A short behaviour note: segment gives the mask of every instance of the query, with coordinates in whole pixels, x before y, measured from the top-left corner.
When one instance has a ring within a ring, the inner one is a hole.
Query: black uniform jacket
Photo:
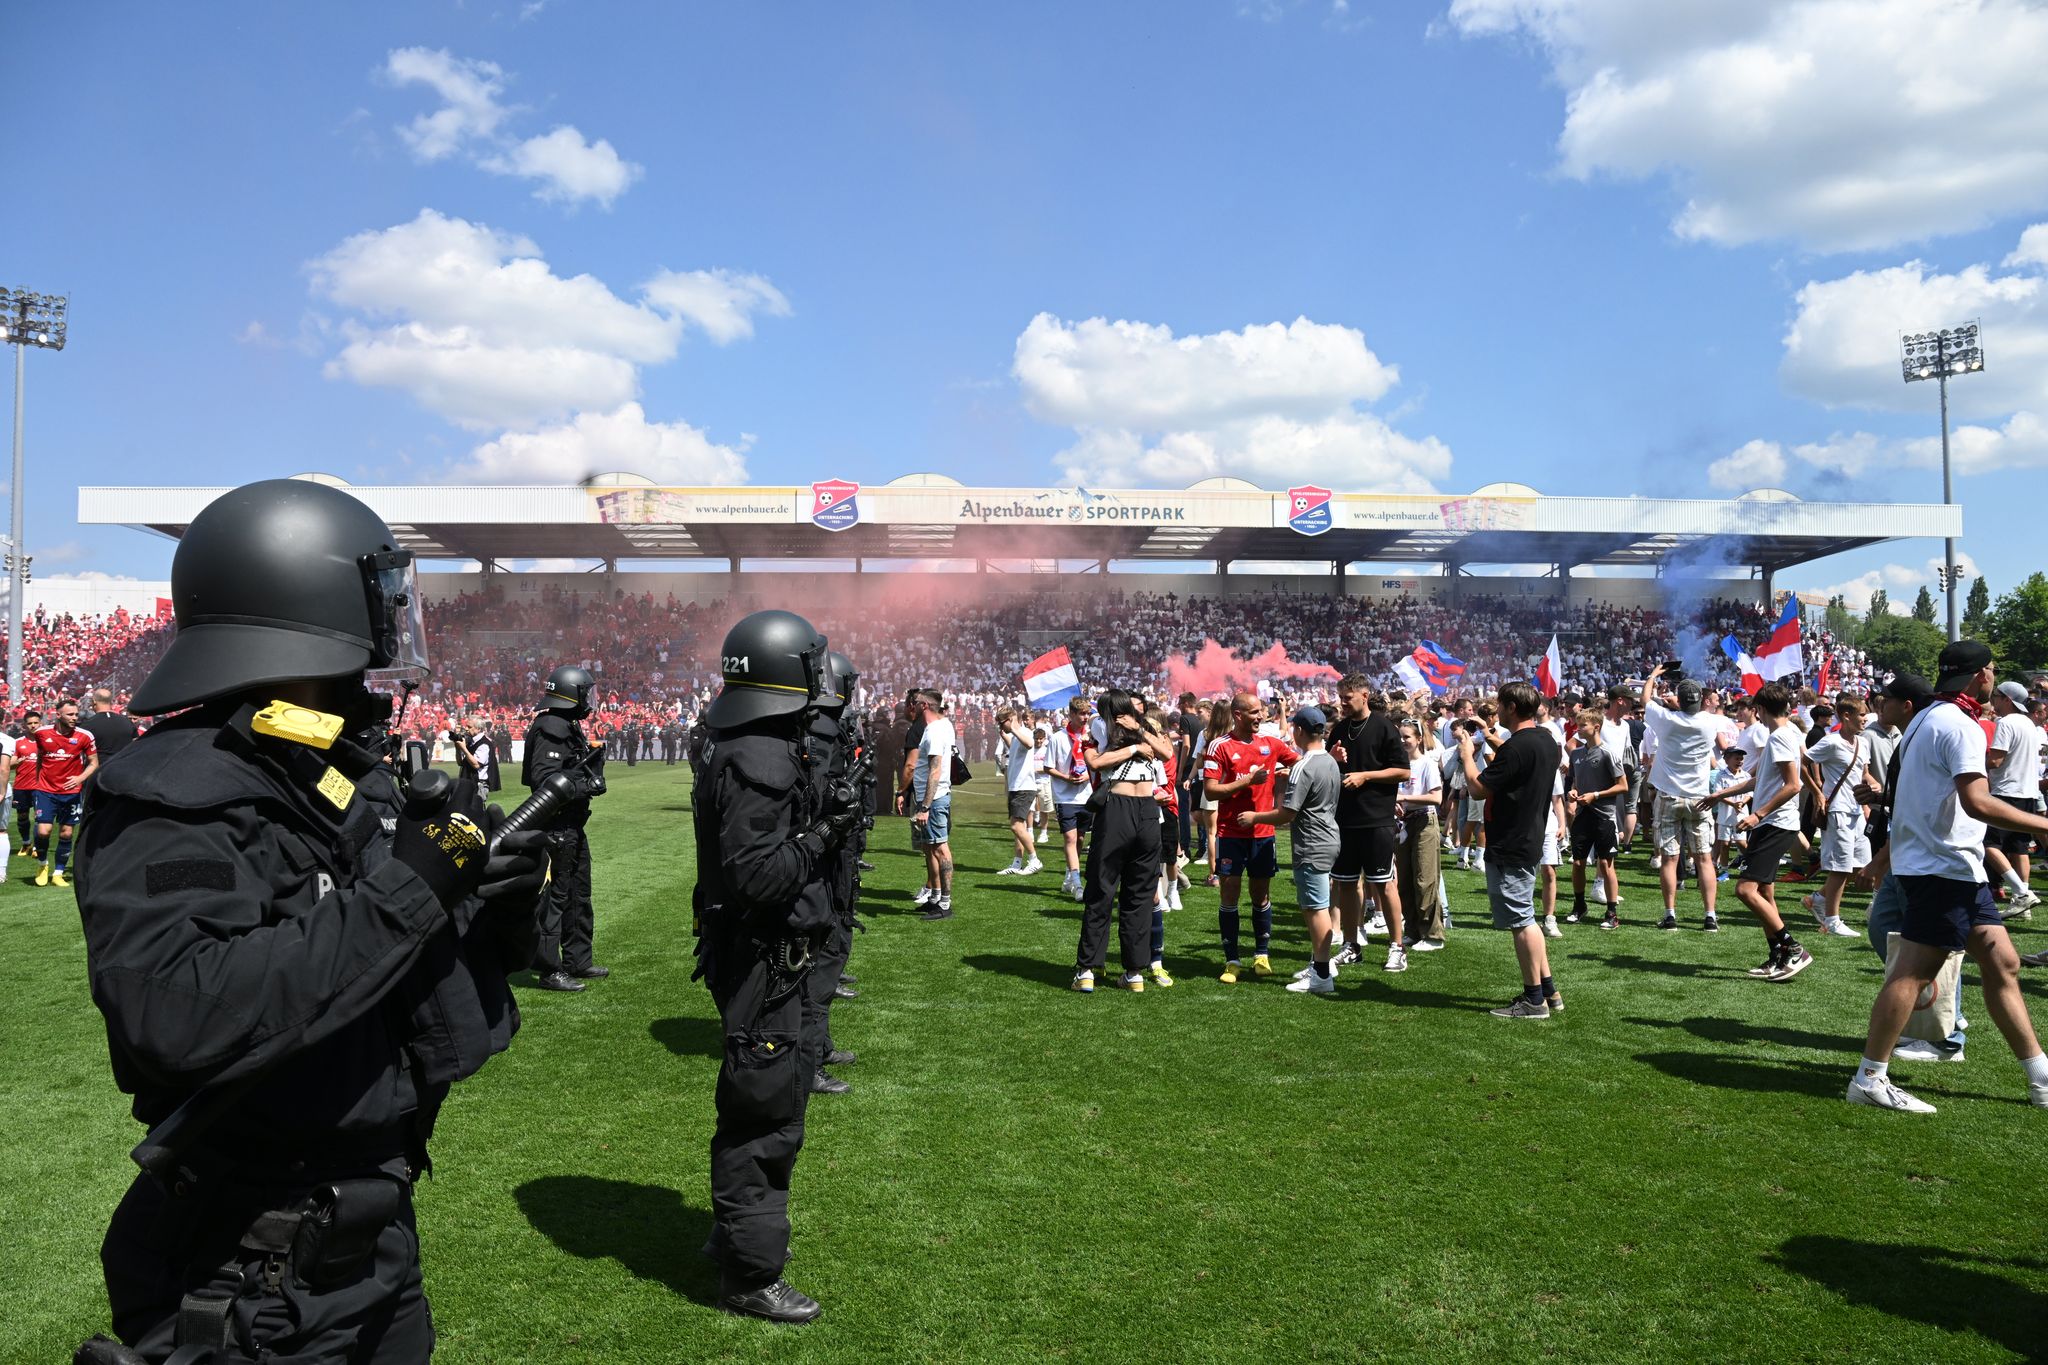
[[[817,813],[817,793],[804,765],[801,741],[792,723],[778,731],[750,728],[712,733],[703,755],[708,800],[700,794],[699,878],[701,906],[722,906],[728,915],[737,912],[755,934],[769,938],[789,931],[813,932],[829,926],[833,913],[821,877],[824,852],[820,839],[805,832]]]
[[[210,1145],[278,1152],[381,1148],[420,1154],[446,1086],[507,1044],[518,1022],[503,975],[528,960],[505,946],[501,915],[477,915],[474,897],[447,914],[422,879],[391,857],[377,807],[330,779],[340,804],[314,790],[325,764],[310,750],[250,736],[244,723],[213,707],[168,721],[105,765],[93,782],[76,865],[92,995],[105,1017],[114,1075],[139,1120],[153,1128],[202,1088],[226,1107],[207,1120]]]
[[[529,789],[535,789],[556,772],[572,769],[587,794],[590,773],[601,770],[602,756],[589,757],[589,743],[579,723],[551,710],[538,713],[527,733],[522,761],[522,780]],[[555,828],[582,825],[589,815],[589,795],[585,794],[565,803],[549,824]]]

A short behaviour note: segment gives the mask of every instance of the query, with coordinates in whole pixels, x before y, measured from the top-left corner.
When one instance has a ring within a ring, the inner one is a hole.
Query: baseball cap
[[[1902,673],[1895,676],[1882,690],[1883,695],[1892,699],[1922,705],[1934,696],[1934,690],[1926,679],[1912,674]]]
[[[1934,688],[1937,693],[1959,692],[1978,672],[1993,662],[1993,653],[1988,646],[1979,641],[1966,639],[1951,642],[1942,649],[1938,659],[1938,672]]]
[[[2030,695],[2026,687],[2017,681],[2009,680],[1998,684],[1997,691],[2017,707],[2024,709],[2030,705]]]
[[[1691,679],[1683,679],[1676,685],[1675,694],[1681,709],[1688,713],[1696,712],[1702,707],[1703,689],[1700,683]]]
[[[1309,730],[1326,728],[1328,723],[1325,713],[1316,706],[1304,706],[1296,711],[1290,720],[1293,725]]]

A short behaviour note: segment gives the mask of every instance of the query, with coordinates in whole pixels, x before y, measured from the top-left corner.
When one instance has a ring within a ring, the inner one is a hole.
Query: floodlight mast
[[[15,375],[10,526],[12,532],[5,559],[8,573],[7,668],[7,704],[11,709],[23,706],[23,641],[28,563],[24,543],[24,410],[25,350],[30,347],[62,351],[67,340],[68,298],[0,286],[0,340],[15,347]]]
[[[1978,372],[1985,368],[1978,321],[1973,321],[1961,326],[1902,336],[1902,372],[1905,383],[1937,380],[1940,392],[1942,470],[1944,505],[1953,503],[1950,452],[1947,383],[1950,376]],[[1958,583],[1965,571],[1957,561],[1953,536],[1945,538],[1942,572],[1937,576],[1945,591],[1948,640],[1952,642],[1960,638],[1957,604]]]

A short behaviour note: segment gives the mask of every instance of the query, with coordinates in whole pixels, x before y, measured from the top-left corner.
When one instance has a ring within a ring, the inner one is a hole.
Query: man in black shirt
[[[1487,885],[1494,926],[1514,933],[1524,991],[1508,1005],[1491,1011],[1496,1017],[1539,1020],[1564,1007],[1552,979],[1544,938],[1535,921],[1534,890],[1544,839],[1544,824],[1552,815],[1553,791],[1561,760],[1560,748],[1548,729],[1536,723],[1540,700],[1533,686],[1519,681],[1504,685],[1496,693],[1501,721],[1511,734],[1497,749],[1483,773],[1477,768],[1473,736],[1460,737],[1460,758],[1472,797],[1486,801]]]
[[[92,735],[103,765],[140,736],[139,728],[131,718],[115,712],[112,691],[103,687],[94,690],[89,698],[92,713],[80,719],[77,726]]]
[[[1340,963],[1356,962],[1365,943],[1364,908],[1368,889],[1376,909],[1384,916],[1391,941],[1384,970],[1395,973],[1408,967],[1396,873],[1398,821],[1394,812],[1400,784],[1411,775],[1406,750],[1397,728],[1381,710],[1371,709],[1371,690],[1364,675],[1351,674],[1338,684],[1341,718],[1331,731],[1329,749],[1343,773],[1338,803],[1339,850],[1331,874],[1345,942],[1334,960]]]

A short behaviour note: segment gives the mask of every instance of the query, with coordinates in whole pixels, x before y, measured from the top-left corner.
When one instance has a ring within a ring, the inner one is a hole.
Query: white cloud
[[[1013,368],[1031,412],[1045,420],[1076,427],[1078,441],[1059,457],[1064,478],[1075,483],[1178,487],[1209,476],[1230,475],[1271,487],[1320,478],[1338,487],[1425,492],[1449,473],[1450,450],[1435,437],[1411,438],[1356,405],[1384,396],[1398,380],[1398,371],[1371,353],[1358,330],[1306,320],[1177,338],[1164,326],[1094,319],[1072,324],[1041,314],[1019,336]]]
[[[1711,463],[1707,471],[1709,481],[1714,487],[1737,492],[1780,485],[1784,481],[1787,467],[1782,447],[1774,442],[1757,439],[1749,442],[1730,454]]]
[[[1673,225],[1681,237],[1727,244],[1790,236],[1825,250],[1864,249],[1969,229],[2048,204],[2048,12],[2023,0],[1452,0],[1449,22],[1467,36],[1529,35],[1544,49],[1567,96],[1559,149],[1562,170],[1573,178],[1669,176],[1688,198]]]
[[[1831,597],[1842,596],[1848,609],[1859,612],[1866,611],[1875,592],[1881,588],[1886,592],[1889,612],[1894,615],[1909,615],[1920,586],[1926,586],[1939,604],[1942,594],[1934,577],[1942,562],[1937,556],[1918,567],[1889,563],[1838,583],[1803,590]],[[1973,578],[1978,572],[1977,564],[1966,552],[1958,551],[1957,560]]]
[[[582,412],[569,422],[526,433],[510,433],[479,446],[449,473],[459,481],[490,484],[560,484],[611,471],[628,471],[665,483],[720,485],[745,483],[745,453],[752,439],[744,436],[736,446],[714,443],[704,432],[686,423],[649,423],[639,402],[628,402],[609,413]]]
[[[458,58],[447,51],[415,47],[392,50],[381,73],[394,86],[425,85],[444,101],[438,109],[415,117],[397,130],[418,161],[437,162],[463,151],[481,170],[538,181],[535,198],[573,205],[589,199],[606,208],[644,173],[641,166],[623,159],[607,139],[591,142],[573,125],[562,125],[545,134],[513,142],[499,130],[519,111],[500,102],[507,77],[497,64],[482,60]],[[542,4],[534,3],[521,10],[521,21],[537,16]]]
[[[575,126],[563,125],[546,134],[525,140],[504,153],[488,156],[477,162],[481,168],[496,174],[513,175],[541,182],[534,195],[544,201],[573,203],[588,199],[609,210],[614,199],[643,174],[643,167],[622,159],[607,139],[589,143]]]
[[[345,344],[327,365],[329,376],[405,392],[430,410],[472,429],[525,428],[583,411],[611,412],[638,395],[638,367],[672,360],[687,326],[695,325],[720,344],[752,333],[751,312],[788,315],[789,301],[764,278],[727,272],[663,273],[642,288],[642,302],[628,302],[592,275],[558,276],[531,240],[428,210],[408,223],[351,237],[307,266],[313,291],[361,315],[340,325]]]
[[[753,336],[752,313],[759,312],[775,316],[788,316],[791,310],[787,298],[764,277],[723,270],[685,272],[662,271],[643,286],[643,294],[653,305],[696,324],[715,342],[721,345]]]
[[[418,84],[430,87],[444,102],[439,109],[420,115],[397,131],[419,161],[432,162],[444,159],[472,141],[491,139],[510,112],[497,98],[503,93],[503,70],[493,62],[456,58],[447,51],[412,47],[390,51],[382,75],[395,86]]]
[[[1078,441],[1058,457],[1067,481],[1108,485],[1178,487],[1209,476],[1232,475],[1271,487],[1319,477],[1339,487],[1425,492],[1449,473],[1451,451],[1435,437],[1411,438],[1357,405],[1383,397],[1398,381],[1398,370],[1377,358],[1356,329],[1301,320],[1177,338],[1167,326],[1097,318],[1071,323],[1040,313],[1018,338],[1012,367],[1029,410],[1043,420],[1076,428]]]

